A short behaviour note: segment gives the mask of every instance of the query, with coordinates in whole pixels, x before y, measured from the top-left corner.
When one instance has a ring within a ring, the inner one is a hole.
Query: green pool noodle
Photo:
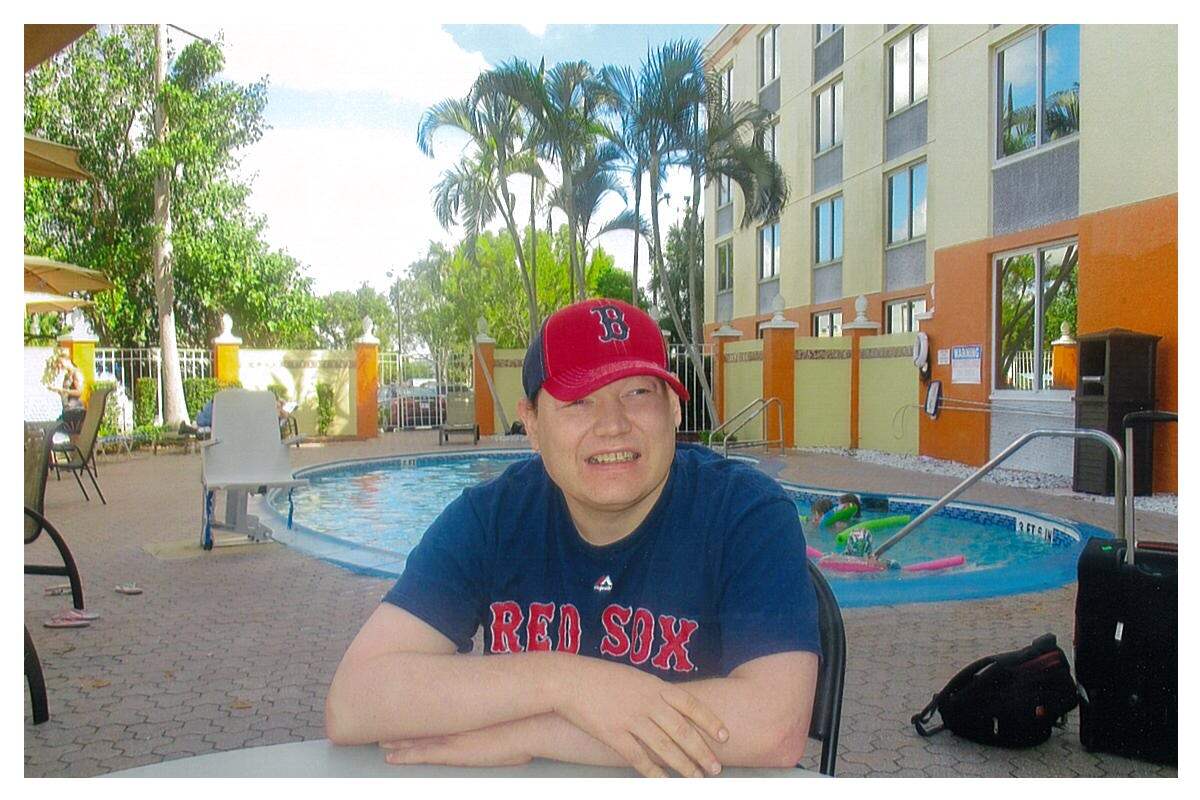
[[[896,515],[888,517],[862,521],[838,533],[835,539],[838,545],[844,546],[850,535],[857,530],[867,530],[872,531],[904,525],[911,521],[911,515]]]

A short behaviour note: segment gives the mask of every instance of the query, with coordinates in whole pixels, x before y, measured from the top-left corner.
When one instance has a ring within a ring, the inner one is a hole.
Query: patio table
[[[106,774],[99,777],[112,778],[192,778],[215,777],[278,778],[622,778],[638,776],[631,768],[594,767],[537,759],[525,765],[512,767],[452,767],[428,765],[393,765],[385,763],[382,750],[376,745],[341,747],[333,745],[325,739],[227,751],[167,761]],[[799,768],[762,769],[729,767],[722,771],[721,777],[755,778],[766,777],[797,778],[822,777],[819,773]]]

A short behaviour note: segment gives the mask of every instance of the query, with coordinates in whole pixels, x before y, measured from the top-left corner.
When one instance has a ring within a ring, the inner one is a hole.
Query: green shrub
[[[724,432],[717,432],[714,437],[712,431],[700,431],[698,434],[700,442],[704,444],[719,444],[724,441],[727,437]],[[728,437],[730,442],[737,442],[737,437],[735,436]]]
[[[317,429],[318,435],[326,436],[335,416],[334,393],[332,386],[319,382],[316,386],[317,400]]]
[[[155,379],[150,377],[142,377],[135,380],[134,393],[134,424],[136,429],[152,424],[158,411],[158,404],[157,383]]]
[[[112,435],[120,432],[119,426],[120,420],[120,410],[116,404],[114,396],[110,394],[105,406],[104,414],[97,433],[101,437]],[[97,381],[92,388],[92,394],[106,388],[115,390],[117,384],[112,381]]]
[[[215,378],[195,377],[183,379],[183,387],[188,418],[194,420],[199,412],[221,387]]]
[[[287,389],[283,384],[276,382],[272,382],[267,388],[275,397],[279,402],[287,402],[289,398]]]

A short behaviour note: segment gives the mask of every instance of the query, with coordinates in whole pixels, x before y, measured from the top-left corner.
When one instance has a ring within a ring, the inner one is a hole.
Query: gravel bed
[[[965,478],[971,475],[976,469],[957,462],[928,457],[886,453],[878,451],[825,447],[797,448],[794,452],[833,454],[865,462],[911,471]],[[1000,485],[1035,490],[1058,496],[1066,496],[1112,506],[1113,497],[1073,492],[1070,477],[1026,470],[999,467],[985,476],[981,481]],[[1156,494],[1135,498],[1135,507],[1140,510],[1177,516],[1177,494]]]

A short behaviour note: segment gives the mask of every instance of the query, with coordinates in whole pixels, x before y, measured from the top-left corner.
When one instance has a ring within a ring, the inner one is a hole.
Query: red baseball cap
[[[689,399],[689,394],[677,377],[667,369],[667,352],[662,333],[657,324],[648,314],[623,301],[606,298],[597,298],[579,302],[559,310],[547,318],[528,350],[524,362],[522,375],[523,387],[528,398],[534,399],[542,387],[558,400],[571,401],[585,397],[608,383],[631,376],[648,375],[662,378],[684,402]]]

